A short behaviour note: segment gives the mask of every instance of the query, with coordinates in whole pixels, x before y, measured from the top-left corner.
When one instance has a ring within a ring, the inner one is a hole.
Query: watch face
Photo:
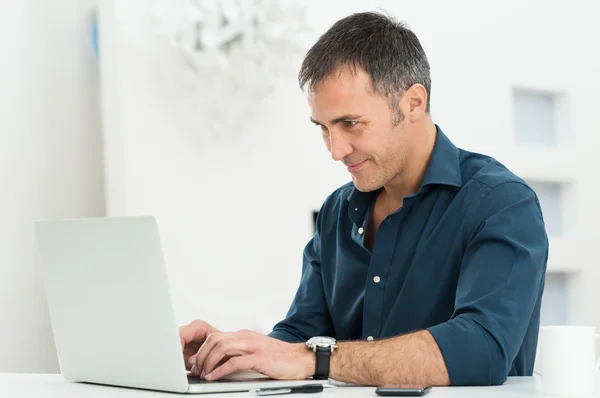
[[[308,340],[307,343],[310,347],[328,347],[335,346],[337,343],[336,339],[335,339],[331,337],[320,336],[316,336]]]

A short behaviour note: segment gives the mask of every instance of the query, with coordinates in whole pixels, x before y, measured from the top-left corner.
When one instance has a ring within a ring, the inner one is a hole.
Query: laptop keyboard
[[[190,384],[201,384],[210,383],[209,381],[202,379],[201,378],[196,376],[192,376],[188,375],[187,377],[189,385]]]
[[[208,381],[199,377],[195,376],[191,376],[189,375],[187,376],[188,382],[188,384],[201,384],[214,383],[225,382],[229,380],[223,380],[223,379],[212,381]],[[231,382],[230,379],[229,382]]]
[[[256,377],[258,376],[240,378],[236,379],[235,376],[227,377],[213,381],[208,381],[201,378],[197,376],[192,376],[188,373],[187,378],[189,384],[195,384],[218,383],[222,383],[247,382],[245,383],[252,382],[262,382],[272,380],[274,379],[263,377]]]

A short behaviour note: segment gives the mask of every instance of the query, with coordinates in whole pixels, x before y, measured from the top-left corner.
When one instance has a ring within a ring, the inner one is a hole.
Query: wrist
[[[297,357],[299,360],[299,364],[304,378],[306,378],[314,376],[316,367],[316,354],[311,350],[307,347],[305,343],[298,343],[300,344],[295,344],[297,353]]]

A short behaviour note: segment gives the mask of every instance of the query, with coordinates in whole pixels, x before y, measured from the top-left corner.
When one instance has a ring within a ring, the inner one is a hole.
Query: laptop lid
[[[35,229],[42,261],[42,273],[61,372],[68,380],[178,392],[187,392],[188,384],[178,331],[174,316],[157,223],[153,217],[121,217],[45,221],[36,223]]]

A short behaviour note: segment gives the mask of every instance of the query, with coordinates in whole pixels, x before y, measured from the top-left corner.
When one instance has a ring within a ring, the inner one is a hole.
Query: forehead
[[[373,92],[371,84],[371,79],[369,75],[361,69],[354,70],[347,68],[343,68],[325,79],[310,90],[307,95],[313,118],[317,120],[331,115],[349,113],[354,113],[365,107],[366,103],[377,99],[378,95]]]

